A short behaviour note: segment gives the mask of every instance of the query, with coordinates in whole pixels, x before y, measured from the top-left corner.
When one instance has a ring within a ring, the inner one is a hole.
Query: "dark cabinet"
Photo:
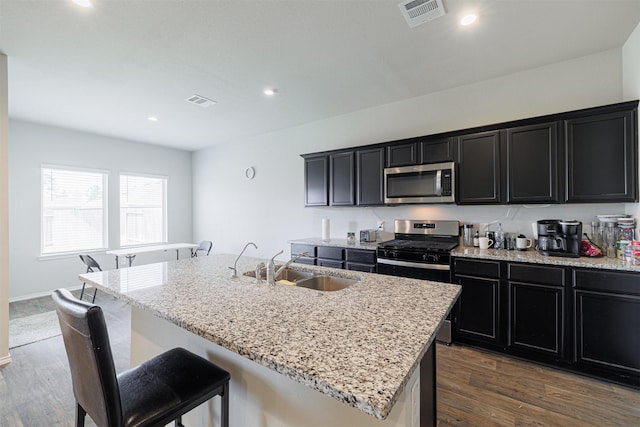
[[[446,162],[454,160],[454,146],[455,148],[454,138],[450,137],[446,138],[422,141],[419,143],[420,163],[422,164]]]
[[[558,203],[562,201],[559,169],[562,163],[561,151],[558,142],[559,122],[553,122],[506,129],[506,141],[507,203]]]
[[[459,165],[457,204],[496,204],[502,201],[501,191],[502,187],[501,166],[501,132],[497,130],[460,136],[458,140],[458,161]]]
[[[321,156],[304,157],[305,187],[305,206],[324,206],[328,205],[328,156],[322,154]]]
[[[414,165],[418,163],[418,146],[417,142],[412,142],[408,143],[387,145],[386,166],[389,167],[397,167],[401,166]]]
[[[373,148],[375,149],[359,150],[356,151],[356,205],[363,206],[380,205],[384,204],[384,148]]]
[[[501,297],[500,262],[495,261],[473,260],[454,258],[454,282],[462,287],[462,291],[456,306],[454,320],[454,340],[459,341],[487,343],[494,345],[503,345],[503,330],[502,326],[503,310]]]
[[[306,253],[307,255],[299,257],[295,262],[303,264],[314,265],[316,264],[317,249],[315,245],[299,244],[295,244],[291,243],[291,255],[292,257],[304,254]]]
[[[376,272],[376,266],[377,256],[375,250],[355,249],[347,248],[345,251],[346,269],[374,273]]]
[[[565,355],[565,350],[568,346],[565,322],[565,317],[567,302],[566,291],[566,272],[564,268],[508,263],[509,323],[509,337],[508,344],[511,349],[554,359],[562,359]]]
[[[640,386],[640,334],[637,329],[640,322],[640,276],[632,273],[594,271],[590,270],[574,270],[574,281],[575,315],[574,321],[575,333],[575,362],[589,372],[612,377],[623,382]]]
[[[620,111],[603,114],[595,114],[565,121],[567,159],[566,164],[567,196],[565,201],[582,203],[599,202],[638,202],[637,147],[637,108],[630,110]]]
[[[354,163],[354,151],[349,151],[329,155],[330,167],[329,181],[330,189],[330,206],[353,206],[355,203],[355,186]]]

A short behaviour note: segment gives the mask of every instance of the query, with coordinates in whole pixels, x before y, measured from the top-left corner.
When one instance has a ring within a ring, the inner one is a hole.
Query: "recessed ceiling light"
[[[266,88],[268,89],[264,89],[263,93],[268,96],[272,96],[276,94],[277,90],[278,89],[272,88]]]
[[[477,15],[473,14],[467,14],[460,20],[460,24],[464,26],[466,26],[470,25],[476,21],[477,19]]]
[[[149,121],[154,122],[158,122],[158,118],[155,116],[149,116],[148,119]]]
[[[87,8],[92,6],[92,4],[90,0],[72,0],[75,4],[81,7]]]

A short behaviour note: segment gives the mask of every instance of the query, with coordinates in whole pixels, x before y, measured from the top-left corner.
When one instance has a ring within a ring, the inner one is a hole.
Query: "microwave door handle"
[[[435,195],[438,196],[442,196],[442,170],[437,170],[436,175],[436,182]]]

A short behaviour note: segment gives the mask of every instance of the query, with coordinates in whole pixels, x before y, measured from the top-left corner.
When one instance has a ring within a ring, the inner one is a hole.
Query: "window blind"
[[[71,252],[75,252],[107,248],[107,242],[106,193],[108,173],[99,171],[72,170],[50,167],[41,167],[41,190],[42,196],[41,255]]]
[[[126,246],[166,242],[166,187],[167,179],[162,177],[153,177],[121,174],[120,179],[120,246]]]

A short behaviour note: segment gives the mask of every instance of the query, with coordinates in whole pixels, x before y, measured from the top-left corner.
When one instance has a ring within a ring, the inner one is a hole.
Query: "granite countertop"
[[[338,239],[322,240],[321,238],[315,237],[292,240],[289,241],[289,243],[294,244],[302,244],[318,246],[323,246],[338,247],[350,249],[376,250],[379,243],[383,243],[381,241],[371,242],[360,242],[358,239],[359,236],[356,236],[356,242],[352,243],[348,243],[346,239]]]
[[[232,279],[228,266],[233,265],[236,255],[221,254],[208,256],[79,275],[80,279],[157,316],[320,392],[329,395],[378,419],[385,419],[435,337],[436,333],[462,289],[456,285],[296,264],[291,268],[307,271],[315,271],[360,280],[348,288],[333,292],[322,292],[281,284],[272,286],[241,274],[252,270],[265,259],[242,257],[238,263],[238,278]]]
[[[601,258],[581,257],[577,258],[550,256],[545,256],[533,249],[529,249],[525,251],[509,250],[481,249],[469,247],[459,246],[451,252],[451,256],[469,258],[499,260],[506,261],[532,263],[561,266],[600,269],[636,272],[640,272],[640,264],[631,263],[615,258],[599,257]]]

